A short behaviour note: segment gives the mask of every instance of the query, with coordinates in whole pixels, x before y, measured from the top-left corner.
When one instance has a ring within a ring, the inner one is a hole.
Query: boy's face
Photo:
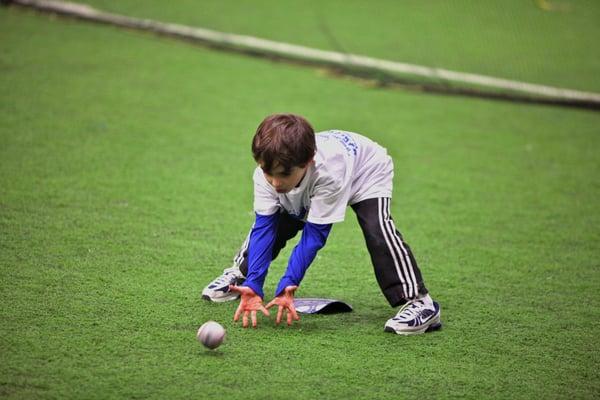
[[[276,165],[269,174],[263,170],[264,176],[269,183],[277,192],[282,194],[287,193],[299,185],[303,178],[312,161],[311,161],[302,167],[293,167],[289,173],[290,174],[285,174],[285,168],[279,165]]]

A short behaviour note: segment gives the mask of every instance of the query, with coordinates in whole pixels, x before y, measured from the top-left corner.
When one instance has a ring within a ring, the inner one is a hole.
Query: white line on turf
[[[509,90],[553,99],[583,101],[600,103],[600,94],[596,93],[560,88],[481,75],[454,71],[380,59],[364,56],[317,49],[248,36],[222,32],[151,20],[134,18],[102,11],[84,4],[54,0],[12,0],[12,3],[37,9],[125,27],[147,30],[163,34],[183,37],[229,48],[248,50],[281,57],[298,59],[347,67],[355,67],[383,72],[419,76],[432,79],[471,84],[489,88]]]

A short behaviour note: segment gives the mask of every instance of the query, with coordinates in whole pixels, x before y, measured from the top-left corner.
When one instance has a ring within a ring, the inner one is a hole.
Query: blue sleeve
[[[249,287],[258,295],[262,298],[264,297],[263,287],[269,266],[272,260],[272,251],[275,240],[280,213],[276,213],[271,215],[262,215],[256,214],[255,222],[251,230],[248,248],[248,273],[245,281],[241,286]]]
[[[278,285],[275,296],[279,296],[287,286],[298,285],[303,278],[306,271],[315,257],[317,253],[325,244],[333,224],[317,224],[306,222],[303,231],[300,241],[294,249],[290,257],[288,265],[285,274],[281,279]]]

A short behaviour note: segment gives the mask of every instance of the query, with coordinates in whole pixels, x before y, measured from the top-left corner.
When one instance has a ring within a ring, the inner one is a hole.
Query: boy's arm
[[[256,219],[251,231],[248,247],[248,272],[245,282],[240,286],[245,286],[251,288],[256,294],[262,298],[264,297],[263,288],[264,283],[272,257],[272,251],[275,240],[280,213],[275,213],[270,215],[264,215],[256,214]]]
[[[290,257],[286,271],[279,283],[276,292],[276,297],[282,295],[288,286],[298,286],[303,278],[306,271],[314,259],[317,253],[325,244],[333,224],[317,224],[306,221],[300,241],[294,249]]]
[[[264,295],[262,289],[272,257],[272,250],[276,235],[277,227],[279,220],[279,204],[277,195],[274,190],[267,182],[261,169],[258,166],[253,173],[255,222],[251,230],[248,247],[248,271],[246,279],[243,285],[250,288],[259,296],[263,299]]]
[[[246,280],[242,285],[238,286],[230,285],[229,289],[240,294],[240,303],[234,315],[234,321],[238,321],[243,314],[243,327],[246,328],[249,324],[248,317],[251,317],[253,327],[257,327],[257,310],[269,317],[269,312],[262,304],[262,298],[264,297],[263,286],[272,257],[272,250],[276,235],[276,232],[279,219],[279,213],[268,215],[261,215],[256,212],[256,218],[250,234],[248,253],[248,271]]]

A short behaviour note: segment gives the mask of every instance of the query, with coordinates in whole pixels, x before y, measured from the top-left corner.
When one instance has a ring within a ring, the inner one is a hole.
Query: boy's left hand
[[[287,286],[282,294],[271,301],[266,305],[267,310],[274,305],[278,305],[278,310],[276,320],[277,325],[281,322],[283,311],[286,310],[287,312],[287,324],[288,326],[292,325],[292,319],[297,321],[300,319],[296,311],[294,304],[294,293],[298,286]]]

